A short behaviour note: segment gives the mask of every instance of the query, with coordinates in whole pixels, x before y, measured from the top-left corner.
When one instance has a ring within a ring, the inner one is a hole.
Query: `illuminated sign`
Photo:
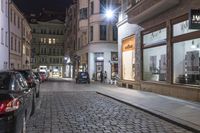
[[[131,37],[124,39],[122,43],[123,46],[122,49],[123,52],[130,51],[136,50],[135,49],[135,40],[134,36],[131,36]]]
[[[200,10],[198,9],[192,9],[190,10],[189,21],[189,28],[192,29],[200,29]]]

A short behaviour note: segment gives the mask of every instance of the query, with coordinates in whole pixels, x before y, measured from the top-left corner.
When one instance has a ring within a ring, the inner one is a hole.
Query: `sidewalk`
[[[200,103],[196,102],[192,102],[184,100],[174,98],[160,95],[148,92],[139,91],[125,88],[123,88],[112,85],[100,84],[102,85],[97,85],[100,89],[96,92],[98,93],[115,99],[130,105],[141,109],[157,116],[174,123],[185,128],[192,130],[195,132],[199,132],[200,133]],[[95,83],[98,84],[100,83]]]

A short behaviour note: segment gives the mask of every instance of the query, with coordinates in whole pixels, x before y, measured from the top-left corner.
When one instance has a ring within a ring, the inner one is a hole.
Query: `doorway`
[[[101,74],[101,70],[103,73],[103,66],[104,62],[102,61],[97,61],[96,64],[96,80],[99,81],[101,80],[101,75],[100,77]]]

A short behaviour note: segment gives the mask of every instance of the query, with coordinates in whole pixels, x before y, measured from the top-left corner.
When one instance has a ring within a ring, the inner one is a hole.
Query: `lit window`
[[[174,73],[173,76],[173,82],[176,83],[181,84],[185,84],[200,85],[200,38],[199,38],[192,40],[188,40],[180,42],[174,43],[173,46],[173,68]]]
[[[41,38],[40,41],[42,43],[44,43],[44,38]]]
[[[53,44],[57,43],[56,42],[55,38],[53,38]]]
[[[46,38],[43,38],[44,44],[46,44]]]
[[[51,44],[52,44],[52,39],[50,37],[48,43]]]

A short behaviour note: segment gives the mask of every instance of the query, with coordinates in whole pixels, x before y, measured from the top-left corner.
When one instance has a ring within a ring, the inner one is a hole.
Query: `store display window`
[[[143,38],[143,45],[145,46],[152,45],[156,45],[164,42],[165,44],[167,35],[167,29],[166,28],[162,28],[162,29],[157,30],[144,35]]]
[[[147,30],[142,32],[143,42],[143,80],[148,81],[166,81],[167,61],[167,53],[166,55],[167,48],[166,44],[167,34],[167,29],[165,25],[164,24],[156,27],[152,27],[152,31]]]
[[[182,35],[193,32],[198,31],[199,30],[189,29],[189,20],[184,20],[186,21],[183,21],[173,25],[173,36],[175,37],[181,35]]]
[[[200,38],[197,39],[189,40],[176,43],[173,44],[174,50],[173,49],[174,55],[173,60],[173,71],[174,69],[173,82],[176,83],[185,84],[200,85]]]
[[[166,58],[166,45],[162,46],[156,47],[145,49],[144,48],[143,55],[143,80],[150,81],[166,81],[166,69],[167,65]]]
[[[122,75],[124,80],[129,80],[134,81],[135,79],[135,36],[131,36],[129,37],[128,37],[122,41]]]

